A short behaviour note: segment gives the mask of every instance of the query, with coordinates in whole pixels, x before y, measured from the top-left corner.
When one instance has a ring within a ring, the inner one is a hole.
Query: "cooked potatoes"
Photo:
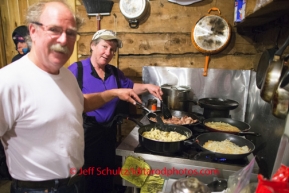
[[[227,123],[221,122],[208,122],[204,124],[206,125],[206,126],[211,128],[214,129],[221,131],[228,132],[240,132],[240,129]]]
[[[153,128],[149,131],[146,131],[142,133],[142,136],[147,138],[149,139],[156,140],[160,141],[167,142],[181,141],[186,139],[187,138],[186,136],[181,134],[177,132],[172,131],[168,132],[159,130],[160,129]]]
[[[249,153],[250,151],[250,149],[246,146],[239,147],[239,146],[231,142],[231,141],[227,139],[223,141],[214,141],[210,140],[203,145],[204,148],[209,150],[213,152],[221,153],[226,154],[242,154]]]

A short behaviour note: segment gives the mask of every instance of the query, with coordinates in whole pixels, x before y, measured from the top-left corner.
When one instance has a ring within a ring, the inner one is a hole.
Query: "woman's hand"
[[[126,101],[132,103],[134,105],[136,105],[136,102],[135,101],[142,103],[141,99],[139,97],[134,91],[133,89],[127,89],[121,88],[119,89],[115,89],[117,93],[115,94],[119,97],[118,98],[124,101]]]
[[[133,89],[128,89],[123,88],[119,89],[113,89],[104,91],[99,93],[83,94],[84,98],[84,112],[89,112],[91,111],[99,108],[114,98],[117,97],[121,100],[123,100],[131,103],[134,105],[136,105],[136,101],[142,103],[140,98],[138,96],[134,91]]]
[[[146,87],[149,93],[150,93],[159,99],[162,100],[162,97],[160,97],[164,94],[163,93],[160,87],[156,85],[150,84],[146,84]]]

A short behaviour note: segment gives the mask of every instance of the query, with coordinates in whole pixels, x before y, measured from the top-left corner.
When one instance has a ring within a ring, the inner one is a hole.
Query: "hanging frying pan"
[[[205,63],[203,75],[207,77],[207,70],[210,58],[210,54],[215,54],[219,52],[225,48],[229,42],[231,35],[231,27],[230,27],[228,22],[222,17],[221,18],[221,13],[219,9],[215,7],[214,7],[210,9],[209,8],[208,15],[204,16],[198,20],[196,24],[193,28],[192,30],[191,37],[192,42],[196,49],[205,54],[206,54],[206,58]],[[210,14],[211,11],[218,11],[219,15]]]
[[[289,93],[286,89],[282,88],[283,85],[288,84],[289,71],[287,66],[283,65],[283,68],[281,77],[280,81],[271,101],[272,110],[272,114],[276,117],[278,118],[285,119],[287,116],[288,111],[289,107]],[[289,55],[283,59],[283,63],[285,64],[289,57]]]
[[[281,27],[280,29],[277,36],[275,46],[273,48],[267,49],[263,52],[260,59],[257,67],[256,76],[256,84],[259,89],[261,89],[262,84],[264,80],[266,73],[266,71],[273,58],[275,53],[278,49],[278,42],[281,30]]]
[[[289,43],[289,35],[286,40],[283,44],[275,53],[273,59],[270,63],[268,68],[266,72],[266,75],[262,84],[260,95],[263,100],[269,103],[270,103],[277,88],[279,83],[283,67],[283,62],[281,58],[281,56],[283,53],[283,52],[287,47]]]

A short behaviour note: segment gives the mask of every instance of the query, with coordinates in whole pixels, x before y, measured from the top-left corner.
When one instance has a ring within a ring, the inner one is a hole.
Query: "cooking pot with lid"
[[[163,102],[167,105],[169,109],[174,110],[188,111],[189,105],[187,104],[191,101],[188,100],[191,89],[189,86],[177,86],[166,84],[164,85],[161,86],[161,87],[163,94],[162,99],[163,97]]]

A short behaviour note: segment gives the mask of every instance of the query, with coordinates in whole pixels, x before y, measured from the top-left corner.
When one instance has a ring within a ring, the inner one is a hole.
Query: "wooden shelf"
[[[258,10],[254,11],[256,4],[256,0],[252,0],[252,1],[249,0],[246,7],[246,15],[244,20],[238,23],[236,23],[236,27],[239,28],[244,28],[261,26],[277,20],[281,18],[285,15],[289,15],[289,0],[273,0],[264,5],[260,8]]]

